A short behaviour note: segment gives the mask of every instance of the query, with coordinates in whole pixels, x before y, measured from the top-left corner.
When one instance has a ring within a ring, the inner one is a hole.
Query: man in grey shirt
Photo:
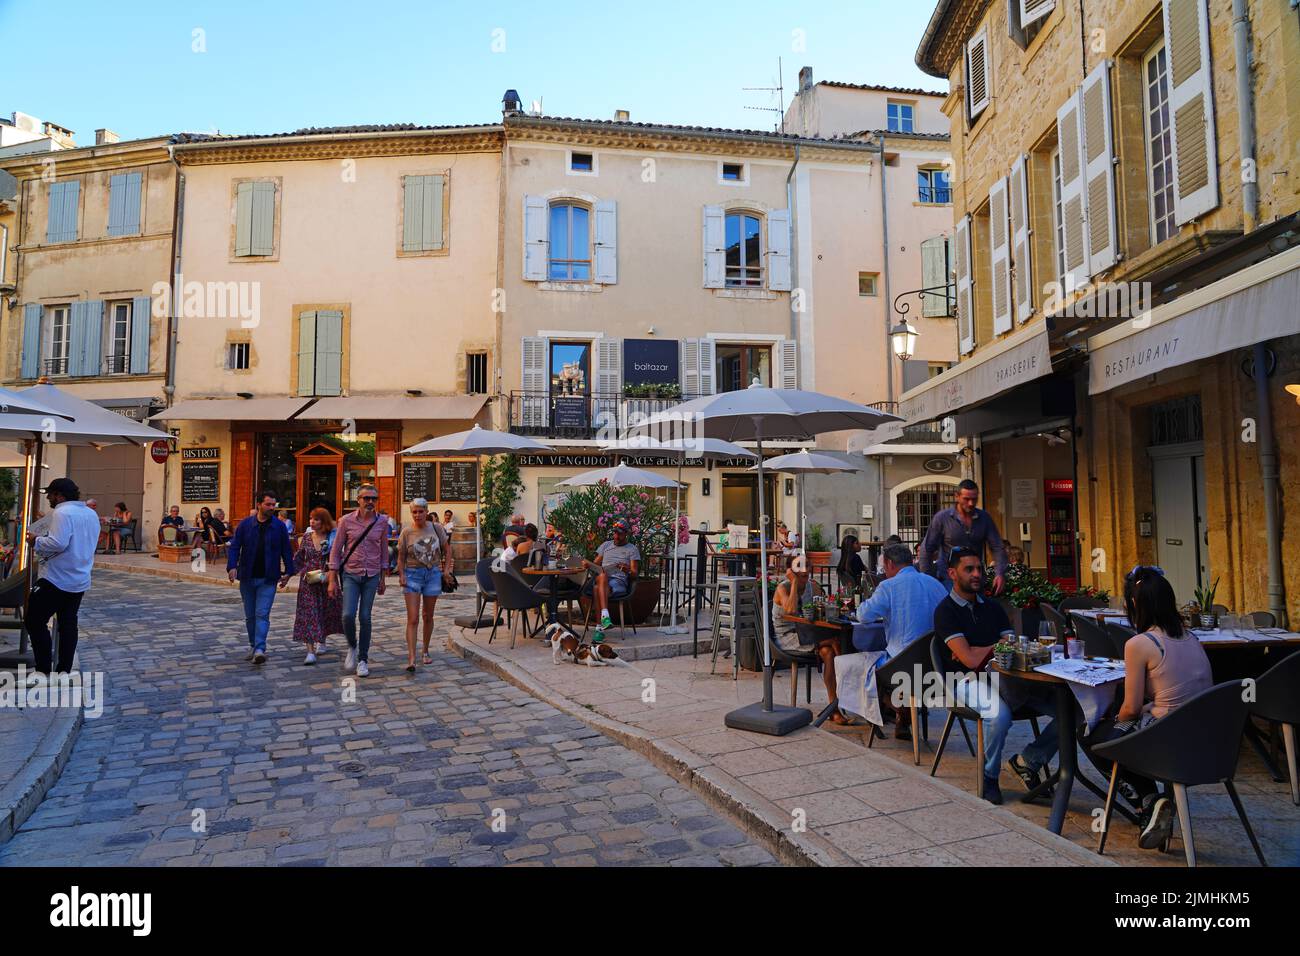
[[[978,508],[979,490],[975,482],[968,479],[958,484],[954,506],[935,513],[919,550],[918,567],[922,572],[936,576],[940,582],[950,587],[947,574],[948,558],[954,548],[961,547],[972,551],[984,562],[986,545],[995,561],[994,594],[1002,594],[1008,561],[1004,542],[994,521],[988,513]]]
[[[638,572],[641,556],[638,548],[628,542],[626,524],[620,520],[614,523],[611,530],[612,540],[603,542],[599,547],[594,561],[583,564],[598,573],[594,581],[589,583],[587,593],[592,596],[599,614],[599,621],[593,642],[598,643],[604,640],[604,631],[612,625],[608,608],[611,597],[618,598],[628,593],[630,586],[630,576],[634,578]]]

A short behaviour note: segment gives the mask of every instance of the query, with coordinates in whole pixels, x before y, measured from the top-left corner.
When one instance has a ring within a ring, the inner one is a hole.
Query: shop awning
[[[899,415],[910,425],[931,421],[970,408],[995,396],[1052,373],[1047,326],[1040,322],[1023,329],[900,396]]]
[[[1089,393],[1095,395],[1164,370],[1246,347],[1265,340],[1300,334],[1300,247],[1295,247],[1153,309],[1149,317],[1128,322],[1088,339],[1089,363]]]
[[[179,420],[212,421],[243,420],[252,421],[285,421],[294,419],[302,410],[312,403],[313,399],[301,397],[273,397],[245,399],[198,399],[179,402],[150,418],[154,421],[172,421]]]
[[[379,395],[321,398],[301,414],[298,420],[442,420],[467,421],[476,418],[488,398],[482,395],[436,396]]]

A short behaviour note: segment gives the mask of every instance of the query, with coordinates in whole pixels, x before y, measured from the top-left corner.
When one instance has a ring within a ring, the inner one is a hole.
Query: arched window
[[[592,266],[590,234],[590,210],[587,206],[572,202],[556,202],[551,204],[549,227],[550,256],[548,275],[550,280],[571,281],[590,281]]]
[[[726,287],[749,288],[759,288],[763,285],[762,270],[763,259],[762,236],[762,221],[759,214],[747,211],[733,211],[727,213],[725,220],[725,283]]]

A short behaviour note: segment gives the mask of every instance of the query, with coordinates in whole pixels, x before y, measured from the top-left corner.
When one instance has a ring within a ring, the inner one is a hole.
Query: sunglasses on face
[[[378,500],[378,496],[362,496],[359,500],[366,502],[374,502]]]

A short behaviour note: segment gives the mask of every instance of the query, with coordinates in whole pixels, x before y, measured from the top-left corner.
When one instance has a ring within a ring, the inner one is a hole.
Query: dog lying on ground
[[[590,667],[607,666],[619,658],[617,654],[610,646],[603,644],[594,645],[582,642],[574,632],[559,622],[552,622],[545,627],[544,632],[551,645],[553,664],[560,664],[566,658],[574,663],[586,665]]]

